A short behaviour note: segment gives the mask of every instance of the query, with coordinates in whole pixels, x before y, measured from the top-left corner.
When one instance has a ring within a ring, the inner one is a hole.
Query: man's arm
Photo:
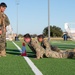
[[[10,23],[8,16],[5,14],[5,26],[8,26]]]

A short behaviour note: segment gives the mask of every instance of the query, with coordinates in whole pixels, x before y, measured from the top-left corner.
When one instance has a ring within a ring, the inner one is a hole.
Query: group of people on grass
[[[75,49],[69,50],[61,50],[58,48],[49,44],[51,43],[47,40],[49,39],[44,38],[44,36],[43,35],[39,35],[35,38],[32,38],[30,34],[25,34],[24,37],[24,41],[22,45],[22,54],[20,55],[24,56],[28,55],[26,54],[26,50],[25,45],[27,44],[36,55],[36,58],[39,59],[44,57],[48,57],[49,59],[49,57],[56,58],[73,58],[75,55]],[[3,2],[1,3],[0,4],[0,58],[2,56],[6,56],[6,49],[5,51],[6,43],[5,45],[6,41],[6,27],[10,24],[9,20],[7,16],[4,12],[7,7],[7,5]]]
[[[42,34],[37,36],[38,37],[32,38],[30,34],[26,34],[24,35],[24,39],[23,46],[25,46],[27,44],[36,55],[36,58],[39,59],[45,57],[50,58],[48,57],[55,58],[73,58],[75,55],[75,49],[69,50],[61,50],[58,48],[49,44],[51,43],[47,40],[49,39],[44,38],[44,36]],[[21,55],[23,56],[27,55],[25,54],[26,52],[26,48],[24,52],[24,49],[21,50],[23,50]]]

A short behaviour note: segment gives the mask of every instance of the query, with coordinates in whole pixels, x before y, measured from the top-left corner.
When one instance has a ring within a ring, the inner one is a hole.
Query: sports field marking
[[[34,64],[28,57],[24,57],[24,58],[28,64],[31,68],[35,75],[44,75],[42,73]],[[12,41],[13,44],[17,47],[21,54],[21,49],[16,43]]]

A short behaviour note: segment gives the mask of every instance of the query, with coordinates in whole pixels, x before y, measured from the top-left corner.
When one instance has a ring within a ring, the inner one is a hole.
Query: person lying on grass
[[[37,60],[38,59],[43,58],[44,53],[45,51],[43,47],[41,47],[38,41],[39,40],[35,41],[32,37],[31,39],[31,35],[28,33],[24,35],[24,40],[25,44],[27,44],[30,48],[36,55]]]
[[[73,58],[75,55],[75,49],[69,50],[61,50],[57,47],[50,45],[50,41],[49,43],[48,39],[44,38],[44,36],[42,35],[38,35],[37,38],[38,42],[39,41],[41,45],[45,50],[45,56],[47,57],[60,58]]]
[[[55,58],[73,58],[75,55],[75,49],[71,50],[67,51],[69,50],[65,50],[65,51],[59,49],[59,48],[51,46],[47,38],[46,40],[43,36],[44,35],[38,35],[37,38],[33,38],[33,40],[30,35],[31,34],[25,34],[24,36],[26,44],[27,42],[28,44],[28,45],[31,49],[34,53],[35,52],[37,60],[38,59],[43,58],[43,56]]]

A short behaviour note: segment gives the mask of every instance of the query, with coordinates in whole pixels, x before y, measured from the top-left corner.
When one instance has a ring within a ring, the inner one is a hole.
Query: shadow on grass
[[[69,45],[65,44],[67,45],[63,44],[61,45],[57,44],[55,45],[53,45],[63,50],[68,49],[74,49],[75,47],[75,45]]]
[[[27,56],[30,58],[35,58],[36,56],[34,52],[27,52]]]
[[[18,50],[10,49],[6,49],[6,53],[8,54],[17,55],[21,55],[20,51]]]
[[[17,55],[21,55],[20,51],[18,50],[10,49],[6,49],[6,53],[8,54]],[[32,52],[28,51],[27,54],[27,56],[31,58],[35,58],[36,56],[34,52]]]
[[[21,54],[19,50],[7,49],[6,48],[6,52],[7,54],[18,55],[18,56],[21,55]],[[27,57],[32,58],[36,58],[36,54],[34,52],[30,51],[27,52]],[[69,59],[71,59],[75,60],[75,57],[71,58],[67,58]],[[45,55],[43,58],[47,58]]]

